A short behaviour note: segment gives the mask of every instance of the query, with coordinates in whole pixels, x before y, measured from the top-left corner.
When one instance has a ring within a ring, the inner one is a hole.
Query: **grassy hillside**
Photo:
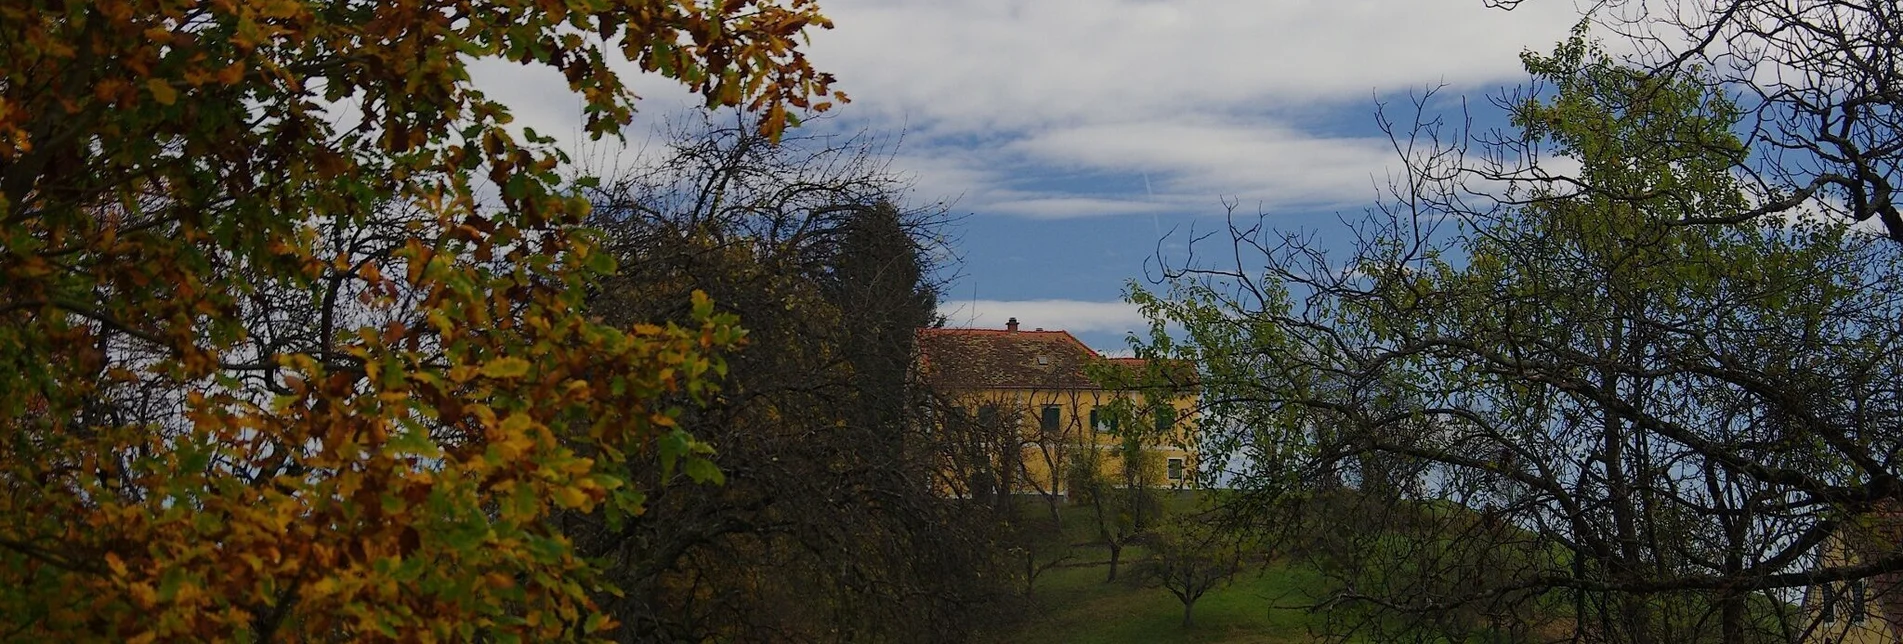
[[[1183,627],[1183,606],[1173,594],[1134,573],[1148,554],[1139,546],[1126,547],[1119,581],[1105,582],[1109,550],[1099,542],[1090,506],[1063,507],[1061,530],[1051,526],[1048,507],[1028,499],[1022,517],[1046,528],[1036,549],[1044,562],[1068,553],[1068,559],[1040,575],[1018,621],[980,639],[987,642],[1073,642],[1088,643],[1183,642],[1288,643],[1313,641],[1326,616],[1300,608],[1329,593],[1330,582],[1314,570],[1301,565],[1261,560],[1261,553],[1228,583],[1210,591],[1194,605],[1194,626]],[[1705,641],[1717,641],[1709,623],[1714,609],[1697,595],[1655,597],[1653,605],[1674,634],[1701,634]],[[1533,608],[1535,621],[1520,624],[1546,636],[1563,639],[1573,626],[1570,604],[1547,600]],[[1179,517],[1194,514],[1199,498],[1182,493],[1166,498],[1167,511]],[[1752,598],[1753,614],[1793,613],[1798,609],[1763,596]],[[1456,506],[1435,503],[1419,507],[1421,518],[1447,518],[1447,514],[1469,512]],[[1446,641],[1501,641],[1509,635],[1481,630]]]
[[[1249,564],[1230,583],[1210,591],[1195,604],[1194,626],[1182,627],[1183,605],[1166,589],[1130,580],[1135,564],[1148,554],[1138,545],[1123,550],[1123,579],[1106,583],[1108,549],[1095,542],[1094,520],[1087,506],[1065,507],[1063,531],[1049,531],[1047,545],[1070,544],[1072,559],[1038,577],[1026,617],[1019,623],[986,639],[996,642],[1068,642],[1091,643],[1149,642],[1204,642],[1273,643],[1310,641],[1310,612],[1278,607],[1305,604],[1305,591],[1321,583],[1318,574],[1281,565]],[[1178,495],[1167,501],[1172,511],[1187,512],[1197,503],[1192,495]],[[1040,504],[1025,508],[1025,518],[1049,523],[1047,508]]]
[[[1105,583],[1102,566],[1055,569],[1040,580],[1034,601],[1037,608],[1017,630],[997,641],[1102,643],[1141,642],[1200,642],[1273,643],[1310,641],[1307,621],[1312,617],[1304,611],[1270,608],[1276,604],[1300,603],[1302,585],[1315,582],[1313,574],[1278,567],[1242,573],[1231,585],[1211,591],[1195,605],[1195,625],[1182,627],[1182,604],[1164,589],[1121,582]]]

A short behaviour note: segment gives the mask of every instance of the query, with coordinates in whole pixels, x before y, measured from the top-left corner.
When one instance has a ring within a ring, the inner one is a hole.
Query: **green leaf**
[[[522,377],[528,373],[531,365],[527,360],[516,357],[503,357],[491,361],[485,364],[479,372],[486,377],[500,379],[509,379]]]
[[[717,485],[724,485],[724,475],[717,466],[709,459],[694,457],[687,460],[683,466],[684,473],[691,479],[698,483],[711,483]]]
[[[609,620],[606,614],[597,612],[589,615],[584,624],[584,632],[589,633],[596,633],[605,629],[608,625]]]

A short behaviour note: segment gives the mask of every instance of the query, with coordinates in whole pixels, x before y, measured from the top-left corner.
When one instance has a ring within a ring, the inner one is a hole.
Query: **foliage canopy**
[[[1238,454],[1247,466],[1237,508],[1248,520],[1339,536],[1294,545],[1337,585],[1317,601],[1331,608],[1334,634],[1396,639],[1466,634],[1601,642],[1790,641],[1819,624],[1788,605],[1800,589],[1823,582],[1880,577],[1903,568],[1893,546],[1867,552],[1855,563],[1819,564],[1818,547],[1898,498],[1899,357],[1891,348],[1903,339],[1898,247],[1817,217],[1739,217],[1757,204],[1734,171],[1744,145],[1733,131],[1744,110],[1699,78],[1651,73],[1612,60],[1580,34],[1549,55],[1526,55],[1527,70],[1552,86],[1513,103],[1518,148],[1578,161],[1577,182],[1510,183],[1504,192],[1477,192],[1457,155],[1413,157],[1395,199],[1371,214],[1348,261],[1335,264],[1303,235],[1232,229],[1238,257],[1261,257],[1265,268],[1190,266],[1173,272],[1170,297],[1135,293],[1152,317],[1187,329],[1181,346],[1162,338],[1139,348],[1139,355],[1200,359],[1215,416],[1232,422],[1206,445]],[[1684,225],[1708,217],[1734,226]]]
[[[348,638],[532,638],[601,634],[612,622],[592,609],[593,570],[544,519],[558,508],[640,514],[644,498],[618,463],[652,459],[705,480],[717,477],[704,446],[676,426],[683,405],[707,395],[743,333],[704,296],[680,324],[610,327],[582,315],[582,293],[615,263],[580,226],[589,206],[558,173],[565,159],[532,131],[512,136],[507,109],[470,86],[470,62],[494,58],[556,69],[585,101],[588,132],[611,135],[628,122],[637,99],[609,61],[620,56],[699,92],[710,106],[747,106],[775,136],[800,109],[822,110],[841,99],[798,49],[802,30],[830,26],[811,1],[340,2],[151,0],[33,1],[0,6],[0,302],[0,609],[8,637],[41,640]]]

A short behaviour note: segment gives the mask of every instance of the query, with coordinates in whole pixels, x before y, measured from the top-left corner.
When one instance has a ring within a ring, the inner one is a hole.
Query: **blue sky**
[[[1523,79],[1517,56],[1523,49],[1549,50],[1580,17],[1570,0],[1535,0],[1508,12],[1469,0],[821,0],[837,28],[813,34],[810,52],[815,65],[834,74],[853,101],[818,127],[903,135],[892,168],[914,179],[913,203],[950,200],[961,219],[956,252],[964,258],[941,309],[953,326],[999,327],[1014,315],[1028,328],[1067,329],[1102,351],[1122,349],[1124,331],[1141,327],[1140,315],[1119,300],[1125,282],[1143,278],[1163,232],[1180,231],[1161,251],[1179,253],[1183,230],[1220,226],[1225,198],[1237,202],[1239,214],[1267,213],[1275,225],[1313,228],[1325,239],[1343,235],[1336,213],[1355,214],[1370,205],[1396,157],[1373,123],[1376,99],[1405,105],[1409,93],[1444,84],[1440,97],[1486,107],[1484,96]],[[481,89],[513,106],[519,122],[545,132],[574,132],[580,109],[555,75],[504,64],[484,64],[474,74]],[[689,102],[667,83],[636,84],[645,97],[642,116],[651,123]]]

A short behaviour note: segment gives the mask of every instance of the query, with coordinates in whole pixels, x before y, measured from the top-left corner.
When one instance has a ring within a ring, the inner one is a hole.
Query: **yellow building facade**
[[[1822,583],[1807,588],[1803,600],[1803,607],[1809,619],[1801,639],[1808,644],[1903,644],[1903,575],[1892,573],[1864,579]],[[1903,515],[1893,511],[1873,513],[1865,520],[1846,524],[1824,542],[1818,551],[1818,568],[1839,567],[1890,554],[1903,542]]]
[[[1005,329],[925,329],[920,332],[919,378],[938,396],[938,424],[952,448],[944,456],[949,481],[943,485],[949,493],[964,495],[976,492],[961,487],[980,486],[1018,494],[1065,495],[1078,469],[1093,468],[1112,483],[1175,488],[1196,487],[1198,478],[1196,439],[1197,401],[1193,368],[1153,369],[1145,361],[1102,357],[1066,331],[1020,330],[1014,318]],[[1127,385],[1105,387],[1096,379],[1107,375]]]

